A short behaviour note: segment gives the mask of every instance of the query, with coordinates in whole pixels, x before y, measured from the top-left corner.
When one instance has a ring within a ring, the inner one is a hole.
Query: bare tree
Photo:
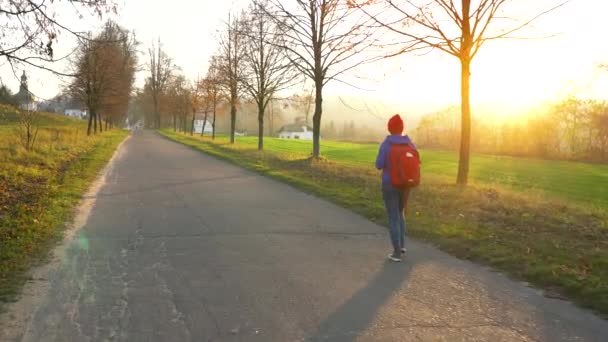
[[[182,88],[182,92],[180,98],[180,120],[182,127],[182,132],[188,132],[188,113],[190,112],[192,101],[192,95],[191,88],[187,84]]]
[[[258,114],[258,150],[263,150],[264,126],[264,118],[266,109],[274,94],[292,84],[296,75],[289,59],[285,55],[280,47],[282,39],[278,28],[273,22],[268,13],[268,0],[261,0],[253,3],[250,8],[246,20],[244,31],[246,35],[244,62],[245,71],[243,81],[246,90],[256,103]]]
[[[4,58],[12,65],[21,64],[46,70],[61,75],[69,75],[51,68],[50,63],[63,59],[64,56],[56,57],[54,51],[54,46],[63,32],[76,37],[80,40],[90,39],[86,33],[77,32],[72,28],[76,17],[84,17],[79,11],[84,10],[90,11],[100,17],[109,12],[117,12],[116,2],[112,0],[59,0],[55,1],[41,0],[0,0],[0,35],[2,39],[0,46],[0,57]],[[57,17],[57,9],[65,3],[71,3],[75,12],[73,17],[62,20]]]
[[[392,51],[386,56],[395,56],[406,52],[437,49],[458,58],[461,64],[461,132],[459,165],[457,183],[466,186],[468,179],[470,153],[471,131],[470,84],[471,63],[483,44],[489,41],[506,38],[515,38],[514,34],[527,26],[540,17],[562,6],[564,2],[522,21],[509,18],[501,11],[512,2],[505,0],[481,0],[477,1],[465,0],[460,1],[448,0],[370,0],[363,1],[348,0],[349,6],[360,9],[379,26],[399,37],[398,41],[385,44],[398,47],[396,51]],[[505,22],[514,24],[505,27]]]
[[[152,97],[154,112],[154,121],[152,126],[155,128],[161,128],[161,99],[164,92],[165,92],[175,67],[173,64],[172,60],[163,49],[160,39],[158,39],[158,43],[151,46],[148,51],[149,55],[149,62],[148,69],[150,73],[148,81]]]
[[[78,99],[87,107],[89,114],[89,120],[87,130],[87,135],[103,130],[102,111],[107,119],[115,119],[120,115],[126,115],[127,109],[131,94],[131,90],[134,79],[136,61],[135,40],[128,32],[109,20],[105,25],[103,31],[93,39],[87,39],[81,41],[72,66],[74,77],[68,89],[71,94]]]
[[[206,76],[203,82],[203,88],[205,100],[207,104],[211,106],[212,120],[212,139],[215,139],[216,119],[217,111],[217,107],[221,99],[221,95],[220,70],[220,58],[214,55],[211,59],[208,71]],[[204,133],[204,127],[203,130]]]
[[[231,122],[230,129],[230,143],[233,144],[235,140],[237,105],[243,90],[242,78],[243,76],[244,40],[244,35],[241,30],[242,21],[240,16],[230,16],[226,24],[226,28],[220,39],[219,68],[219,73],[222,86],[230,103],[230,118]]]
[[[70,94],[81,101],[87,109],[88,113],[88,119],[87,136],[93,132],[97,134],[97,118],[98,112],[101,102],[101,93],[106,86],[106,75],[100,70],[107,69],[108,63],[107,59],[103,58],[100,51],[101,47],[99,44],[87,39],[80,42],[76,57],[73,68],[76,76],[69,87]]]
[[[362,51],[374,43],[373,30],[369,29],[369,19],[346,2],[341,0],[296,0],[292,7],[285,6],[284,1],[276,0],[269,0],[273,7],[269,12],[275,23],[281,30],[281,41],[280,46],[286,51],[286,55],[297,69],[314,83],[315,89],[315,108],[313,116],[313,157],[318,158],[320,154],[320,134],[323,99],[323,87],[329,82],[335,80],[345,82],[340,76],[370,60]]]
[[[197,78],[193,83],[190,88],[190,94],[191,92],[190,101],[190,105],[192,113],[191,126],[190,135],[192,136],[194,134],[194,130],[196,117],[196,113],[201,107],[205,106],[205,99],[203,89],[203,85],[201,80]],[[203,132],[204,130],[204,124],[203,126]],[[205,119],[206,122],[206,116]]]
[[[150,78],[146,78],[145,82],[142,88],[136,93],[135,100],[135,106],[134,110],[136,111],[142,122],[147,127],[153,127],[152,123],[156,122],[156,116],[154,106],[154,101],[152,96],[152,92],[150,82]]]
[[[19,116],[19,123],[18,130],[20,141],[23,147],[28,151],[33,150],[34,146],[38,133],[39,126],[38,125],[39,117],[36,111],[28,109],[20,111]]]
[[[186,79],[183,75],[179,74],[172,77],[168,83],[165,96],[165,101],[172,118],[174,131],[186,131],[187,121],[187,115],[190,111],[191,105],[191,96]]]
[[[312,105],[314,101],[314,95],[313,93],[314,89],[304,89],[301,94],[295,94],[291,97],[291,101],[296,105],[294,106],[304,114],[305,118],[307,124],[309,124],[309,120],[310,112]]]
[[[105,40],[114,45],[116,47],[112,50],[115,55],[113,59],[115,63],[111,66],[115,77],[110,78],[111,84],[108,88],[107,94],[102,99],[100,109],[105,115],[106,130],[112,127],[126,118],[133,91],[133,86],[137,69],[138,57],[138,53],[137,48],[139,44],[134,34],[110,22],[107,25]]]

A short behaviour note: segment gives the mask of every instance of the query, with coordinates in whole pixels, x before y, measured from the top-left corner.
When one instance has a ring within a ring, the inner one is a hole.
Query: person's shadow
[[[400,289],[407,278],[414,264],[407,263],[407,259],[400,263],[394,263],[388,260],[384,263],[382,268],[369,283],[322,322],[314,335],[308,338],[307,341],[354,341],[367,329],[374,320],[380,308],[392,297],[394,293]]]

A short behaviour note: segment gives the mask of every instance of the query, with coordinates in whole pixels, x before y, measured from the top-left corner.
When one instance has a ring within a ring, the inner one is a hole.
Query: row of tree
[[[137,90],[132,102],[130,113],[130,122],[144,121],[147,128],[159,128],[172,126],[175,131],[194,133],[196,119],[202,120],[204,125],[210,122],[213,129],[213,137],[215,137],[215,126],[218,107],[221,103],[222,97],[219,80],[217,63],[216,59],[211,59],[209,69],[204,79],[188,80],[164,49],[162,44],[159,40],[148,49],[148,57],[147,68],[148,76],[142,89]],[[205,116],[202,118],[196,118],[201,114]],[[204,135],[205,126],[202,131]]]
[[[552,104],[544,111],[520,120],[499,120],[490,116],[480,116],[473,119],[471,148],[476,152],[553,159],[567,159],[608,162],[608,101],[586,100],[570,97],[562,101]],[[452,107],[423,117],[415,131],[416,141],[422,147],[452,150],[457,146],[460,138],[460,115],[459,108]]]
[[[238,109],[245,102],[255,102],[258,112],[259,149],[263,149],[264,119],[269,104],[279,91],[304,80],[314,84],[313,139],[313,158],[320,155],[320,135],[323,110],[323,88],[331,81],[345,81],[341,75],[365,63],[407,52],[425,49],[438,49],[459,58],[462,68],[460,124],[460,156],[458,183],[465,184],[467,180],[471,139],[471,115],[469,101],[469,79],[472,60],[486,41],[508,37],[538,17],[534,16],[511,27],[497,29],[492,25],[507,2],[499,0],[490,0],[473,3],[469,0],[464,0],[458,5],[451,1],[434,1],[419,4],[413,1],[381,1],[299,0],[289,4],[279,0],[254,0],[247,10],[237,15],[230,15],[222,32],[217,54],[211,58],[205,79],[188,82],[173,64],[171,59],[163,50],[160,42],[149,50],[149,76],[144,87],[136,99],[139,108],[151,107],[146,123],[152,127],[161,128],[170,117],[174,128],[192,132],[197,111],[202,111],[206,118],[212,112],[212,126],[215,134],[215,109],[222,99],[230,105],[230,141],[234,143]],[[117,77],[103,77],[90,65],[106,64],[116,66],[122,63],[106,63],[97,51],[110,50],[126,41],[123,37],[113,36],[107,28],[98,39],[84,39],[77,69],[78,81],[73,83],[74,94],[78,94],[89,109],[91,122],[96,131],[98,121],[112,119],[120,113],[129,99],[119,99],[119,95],[131,92],[115,91],[121,86],[103,87],[115,89],[98,92],[94,84],[104,78],[117,79]],[[129,59],[119,53],[109,53],[118,58]],[[447,23],[454,24],[459,30],[452,30]],[[130,73],[119,72],[115,75],[126,75]]]
[[[457,182],[462,185],[467,183],[471,137],[471,111],[469,101],[469,79],[473,59],[487,41],[514,37],[517,32],[542,15],[562,5],[559,1],[556,6],[526,18],[509,18],[505,10],[513,2],[502,0],[461,1],[443,0],[255,0],[247,12],[229,17],[213,67],[217,72],[211,79],[221,90],[231,108],[231,139],[233,143],[238,107],[243,101],[253,100],[258,106],[260,122],[264,119],[264,112],[275,93],[295,81],[290,70],[297,70],[297,76],[307,79],[314,86],[313,137],[313,157],[320,155],[320,134],[323,109],[323,89],[329,83],[335,81],[349,82],[341,76],[365,63],[414,51],[439,50],[458,58],[461,65],[460,158]],[[46,4],[44,0],[15,0],[8,2],[3,14],[9,22],[0,29],[5,33],[22,26],[21,37],[9,33],[3,36],[16,38],[0,46],[0,55],[13,63],[23,63],[46,69],[44,63],[54,61],[53,47],[60,31],[67,31],[83,41],[82,55],[76,75],[81,78],[90,78],[74,88],[82,88],[77,93],[90,108],[92,123],[113,118],[124,103],[123,99],[108,105],[109,95],[92,95],[91,88],[86,92],[86,84],[96,83],[98,78],[90,65],[96,65],[100,57],[93,52],[111,48],[112,43],[101,44],[69,29],[70,24],[58,22],[52,13],[54,3]],[[163,97],[167,97],[172,67],[169,58],[163,54],[160,45],[150,55],[150,76],[143,91],[151,97],[154,121],[152,125],[158,128],[161,124],[163,111]],[[117,10],[114,1],[101,0],[83,1],[65,0],[77,4],[81,4],[99,14]],[[263,125],[260,124],[260,149],[263,147]],[[191,103],[198,103],[196,94],[191,96]]]
[[[203,126],[210,122],[212,129],[212,137],[215,137],[217,115],[219,107],[225,105],[229,107],[230,127],[229,131],[231,143],[234,143],[237,124],[237,112],[250,104],[254,104],[257,111],[259,149],[263,149],[265,118],[273,97],[280,91],[298,82],[297,70],[285,55],[280,44],[281,35],[278,27],[271,17],[267,1],[255,1],[247,10],[238,15],[229,15],[225,29],[221,32],[219,46],[216,54],[210,58],[204,79],[187,82],[162,47],[160,41],[149,50],[149,74],[144,87],[137,96],[135,106],[137,112],[148,113],[144,115],[147,126],[157,128],[172,124],[175,130],[193,131],[196,113],[202,113]],[[204,126],[201,135],[206,131]],[[190,105],[186,111],[186,103]],[[191,114],[191,120],[186,119]]]
[[[124,121],[128,111],[138,61],[137,54],[138,43],[133,34],[113,22],[108,21],[101,32],[95,36],[82,37],[72,63],[72,73],[74,77],[68,88],[68,92],[88,109],[88,123],[87,134],[101,132],[109,127]]]
[[[281,31],[270,13],[268,1],[254,1],[247,10],[239,15],[229,15],[225,28],[220,37],[220,44],[217,54],[213,59],[209,72],[217,75],[216,80],[223,94],[230,106],[230,142],[234,144],[238,106],[245,101],[254,103],[257,109],[258,127],[258,149],[263,150],[264,128],[264,122],[266,111],[274,96],[280,91],[294,84],[298,78],[295,69],[281,47]]]
[[[452,1],[367,0],[363,1],[317,0],[298,0],[290,3],[278,0],[255,0],[246,13],[228,18],[218,54],[221,83],[231,106],[231,142],[234,142],[234,132],[239,100],[247,94],[259,105],[259,148],[263,149],[263,123],[265,107],[277,90],[298,80],[291,74],[292,69],[314,85],[313,144],[313,158],[320,155],[320,134],[323,109],[323,89],[330,81],[345,81],[341,76],[363,64],[413,51],[439,50],[458,58],[461,64],[460,157],[457,183],[467,184],[471,138],[471,113],[469,97],[469,81],[472,61],[486,41],[510,37],[542,15],[560,7],[563,3],[524,20],[513,20],[514,25],[500,27],[495,25],[496,20],[506,18],[503,9],[510,2],[502,0],[487,0],[475,2],[464,0],[458,4]]]

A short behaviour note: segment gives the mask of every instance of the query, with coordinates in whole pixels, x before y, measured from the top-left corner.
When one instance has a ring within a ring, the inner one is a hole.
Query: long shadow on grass
[[[378,312],[393,295],[401,288],[408,277],[414,265],[404,263],[396,264],[387,260],[383,266],[369,283],[363,288],[357,292],[345,303],[336,310],[324,321],[320,325],[316,333],[306,341],[354,341],[367,330],[374,320]]]

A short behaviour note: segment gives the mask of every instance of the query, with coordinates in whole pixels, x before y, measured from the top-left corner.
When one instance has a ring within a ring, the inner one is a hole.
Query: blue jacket
[[[382,177],[382,184],[390,184],[390,167],[388,157],[389,159],[390,146],[393,144],[407,144],[411,143],[415,147],[408,135],[403,136],[399,135],[389,135],[380,146],[379,152],[377,156],[376,163],[376,169],[383,170]]]

